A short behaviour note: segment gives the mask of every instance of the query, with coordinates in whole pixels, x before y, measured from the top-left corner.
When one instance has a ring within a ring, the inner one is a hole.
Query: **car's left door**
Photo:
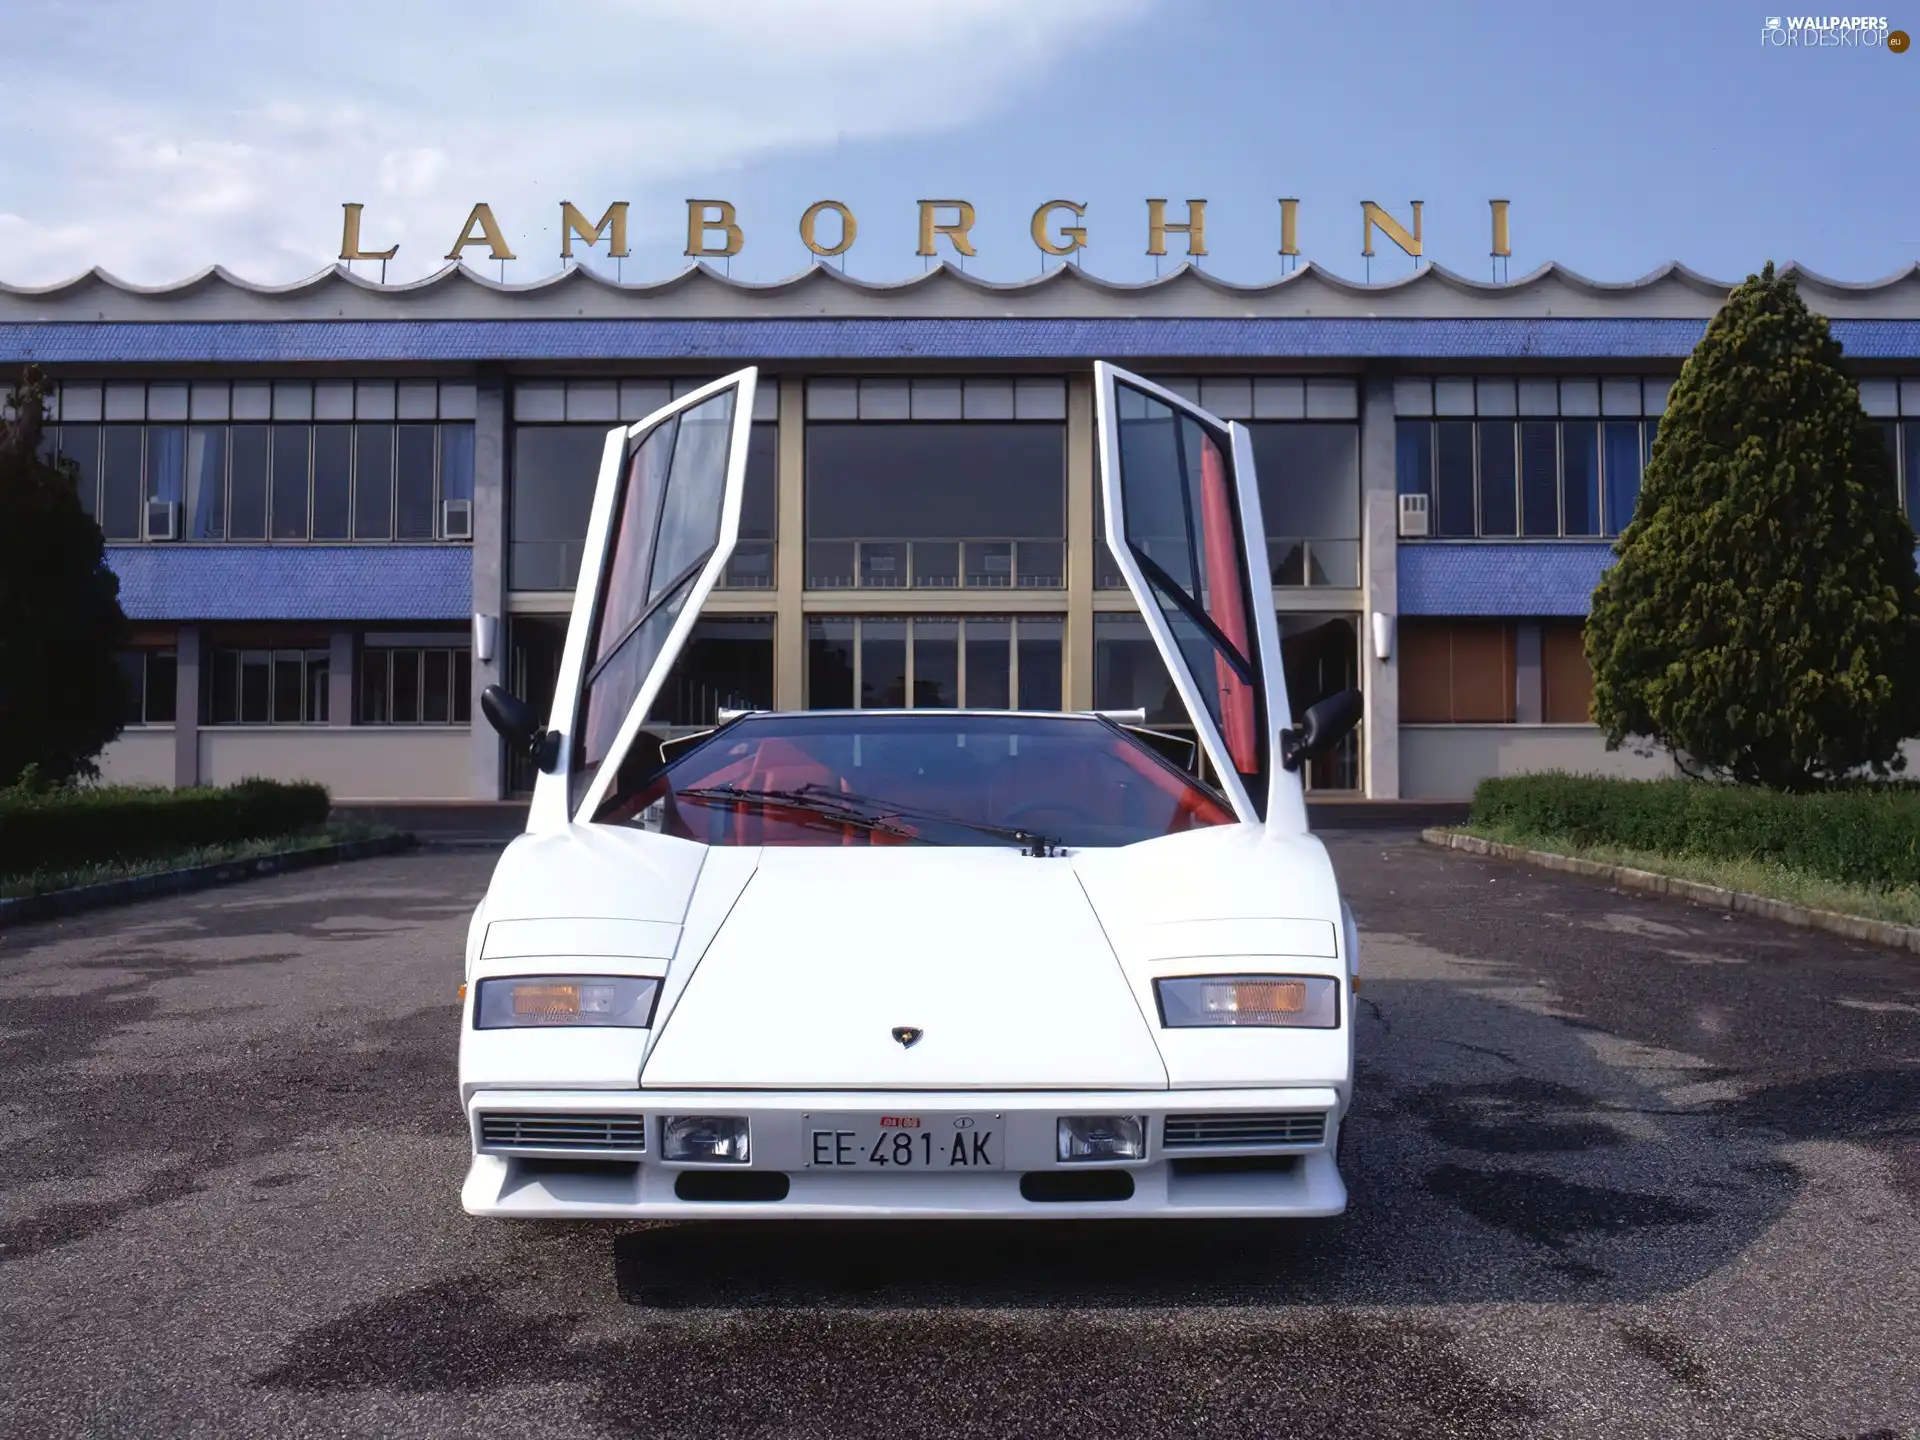
[[[698,617],[702,604],[724,570],[737,540],[757,371],[749,367],[698,389],[635,424],[608,433],[549,728],[559,732],[560,763],[536,787],[533,822],[588,818],[600,805]]]
[[[1103,361],[1094,365],[1097,448],[1109,546],[1230,803],[1243,821],[1286,833],[1305,829],[1304,795],[1299,775],[1283,763],[1283,737],[1292,725],[1271,591],[1264,525],[1249,433],[1160,386]]]

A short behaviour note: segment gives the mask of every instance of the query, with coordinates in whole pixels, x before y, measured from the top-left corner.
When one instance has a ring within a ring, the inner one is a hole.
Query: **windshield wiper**
[[[996,825],[988,822],[970,820],[930,808],[899,805],[895,802],[854,792],[839,792],[835,796],[838,800],[866,806],[883,814],[949,824],[1004,839],[1019,845],[1023,854],[1037,858],[1051,858],[1064,852],[1063,843],[1056,838],[1023,828]]]
[[[885,833],[916,843],[930,843],[910,829],[864,813],[842,802],[832,792],[814,791],[811,786],[782,790],[745,789],[729,785],[677,789],[672,792],[675,797],[736,803],[747,802],[762,808],[775,806],[797,810],[871,833]]]

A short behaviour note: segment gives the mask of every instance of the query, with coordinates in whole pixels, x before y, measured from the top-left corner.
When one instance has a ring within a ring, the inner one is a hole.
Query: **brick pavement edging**
[[[63,917],[160,895],[186,893],[265,876],[404,851],[419,843],[414,835],[404,833],[148,874],[30,896],[0,899],[0,929],[27,922]]]
[[[1423,842],[1474,854],[1522,862],[1554,870],[1603,879],[1621,888],[1654,893],[1802,927],[1823,930],[1854,939],[1920,954],[1920,928],[1806,907],[1757,895],[1633,868],[1501,843],[1436,827],[1421,831]]]

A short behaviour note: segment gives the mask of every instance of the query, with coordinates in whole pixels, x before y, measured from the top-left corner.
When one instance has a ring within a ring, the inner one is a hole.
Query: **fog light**
[[[1070,1116],[1058,1118],[1058,1157],[1062,1162],[1087,1161],[1138,1160],[1144,1158],[1145,1118],[1140,1116]]]
[[[662,1156],[667,1161],[747,1164],[750,1157],[750,1132],[746,1117],[724,1116],[669,1116],[664,1118],[662,1130]]]

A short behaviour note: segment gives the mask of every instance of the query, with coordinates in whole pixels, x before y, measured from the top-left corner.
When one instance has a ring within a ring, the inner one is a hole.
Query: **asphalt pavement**
[[[1920,1437],[1920,961],[1867,946],[1421,846],[1411,833],[1348,831],[1328,839],[1363,930],[1359,1097],[1347,1149],[1350,1214],[1310,1225],[514,1225],[465,1217],[456,1198],[467,1155],[453,1072],[461,939],[494,857],[473,848],[376,859],[0,933],[0,1435],[643,1435],[651,1437],[1330,1436],[1877,1437]]]

